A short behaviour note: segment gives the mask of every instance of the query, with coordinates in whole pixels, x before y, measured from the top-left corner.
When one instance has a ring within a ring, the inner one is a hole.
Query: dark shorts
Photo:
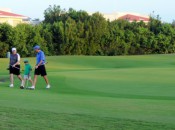
[[[35,68],[35,75],[47,76],[45,75],[47,75],[45,67],[45,65],[43,65],[39,66],[36,70]]]
[[[16,65],[15,67],[10,66],[9,71],[10,74],[13,74],[18,76],[19,74],[20,76],[20,65]]]

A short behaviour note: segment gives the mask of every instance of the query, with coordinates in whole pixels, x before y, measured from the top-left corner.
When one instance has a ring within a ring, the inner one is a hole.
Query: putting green
[[[26,90],[20,90],[18,86],[20,84],[17,78],[15,81],[15,88],[9,88],[8,71],[5,70],[8,63],[8,59],[0,59],[0,79],[4,79],[5,82],[0,82],[0,129],[62,129],[77,130],[81,129],[94,130],[105,129],[118,130],[150,129],[154,130],[175,129],[175,59],[175,55],[149,55],[147,56],[130,56],[108,57],[76,56],[69,56],[47,57],[48,64],[46,65],[51,86],[51,90],[46,90],[44,80],[39,76],[36,90],[32,91]],[[31,65],[35,64],[35,58],[29,58]]]

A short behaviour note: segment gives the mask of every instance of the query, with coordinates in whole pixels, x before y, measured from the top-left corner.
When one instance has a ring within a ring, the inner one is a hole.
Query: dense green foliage
[[[142,22],[133,22],[131,23],[125,20],[116,20],[111,22],[107,20],[98,12],[90,15],[86,12],[81,10],[77,11],[71,8],[67,11],[63,9],[59,6],[53,5],[55,6],[49,6],[44,12],[45,19],[41,24],[34,26],[25,24],[21,24],[13,28],[9,25],[5,24],[0,24],[0,46],[1,52],[0,57],[4,57],[6,53],[11,47],[16,46],[22,56],[33,56],[32,47],[36,44],[41,45],[43,50],[45,51],[47,55],[113,55],[126,55],[149,54],[156,54],[175,53],[175,28],[174,24],[166,23],[162,23],[159,17],[151,17],[150,22],[146,24]]]
[[[6,58],[0,59],[1,66],[0,69],[0,81],[0,129],[3,130],[80,130],[175,130],[175,89],[174,85],[175,69],[174,65],[175,65],[174,55],[146,55],[144,56],[121,56],[113,57],[101,56],[62,56],[46,57],[49,62],[46,66],[51,86],[51,89],[47,90],[45,88],[46,85],[42,77],[38,77],[38,81],[36,86],[36,90],[32,91],[19,89],[20,82],[17,78],[15,79],[14,88],[9,88],[8,72],[4,69],[8,63],[8,59]],[[28,58],[32,66],[35,65],[35,58]],[[24,64],[21,64],[23,69]]]

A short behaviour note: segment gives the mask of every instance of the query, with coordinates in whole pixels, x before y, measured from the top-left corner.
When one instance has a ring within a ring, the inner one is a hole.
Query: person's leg
[[[43,77],[47,85],[49,85],[49,81],[48,80],[47,75],[43,76]]]
[[[10,74],[10,87],[13,87],[14,85],[14,79],[13,74]]]
[[[50,87],[50,85],[48,79],[46,74],[45,76],[42,77],[45,79],[46,85],[47,83],[46,89],[49,89]]]
[[[17,76],[21,82],[23,81],[22,77],[20,76],[22,75],[17,75]]]
[[[21,76],[22,75],[17,75],[17,76],[21,82],[21,86],[24,86],[24,82]]]
[[[33,84],[31,79],[30,83],[31,82],[32,83],[32,87],[30,87],[28,88],[34,90],[36,86],[37,79],[38,75],[40,75],[39,71],[37,70],[39,69],[35,69],[34,76]]]
[[[20,88],[23,89],[24,88],[23,81],[24,83],[23,79],[20,74],[20,65],[16,65],[16,68],[13,68],[14,74],[17,75],[18,79],[21,81],[21,85]]]
[[[23,85],[25,86],[26,80],[25,78],[23,81]]]
[[[14,83],[14,79],[13,74],[10,74],[10,81],[12,85]]]
[[[47,89],[51,87],[50,86],[49,81],[47,77],[47,73],[44,65],[40,67],[41,71],[41,77],[42,75],[47,85],[46,87]]]
[[[34,80],[33,82],[31,78],[29,78],[30,83],[31,81],[32,87],[28,87],[28,89],[35,90],[35,88],[37,80],[38,75],[35,74],[34,76]]]
[[[34,75],[33,87],[34,86],[35,88],[36,84],[38,75]]]
[[[29,80],[33,87],[33,83],[32,79],[29,79]]]
[[[18,79],[21,81],[21,85],[20,88],[23,89],[24,89],[24,81],[21,76],[22,75],[17,75]]]
[[[14,87],[14,78],[13,69],[10,65],[9,69],[10,79],[10,83],[9,87]]]

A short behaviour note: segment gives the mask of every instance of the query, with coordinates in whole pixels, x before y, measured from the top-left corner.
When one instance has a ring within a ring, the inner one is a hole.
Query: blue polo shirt
[[[41,65],[43,65],[45,62],[45,57],[44,52],[40,50],[37,54],[36,59],[37,66],[41,60],[43,61]]]

